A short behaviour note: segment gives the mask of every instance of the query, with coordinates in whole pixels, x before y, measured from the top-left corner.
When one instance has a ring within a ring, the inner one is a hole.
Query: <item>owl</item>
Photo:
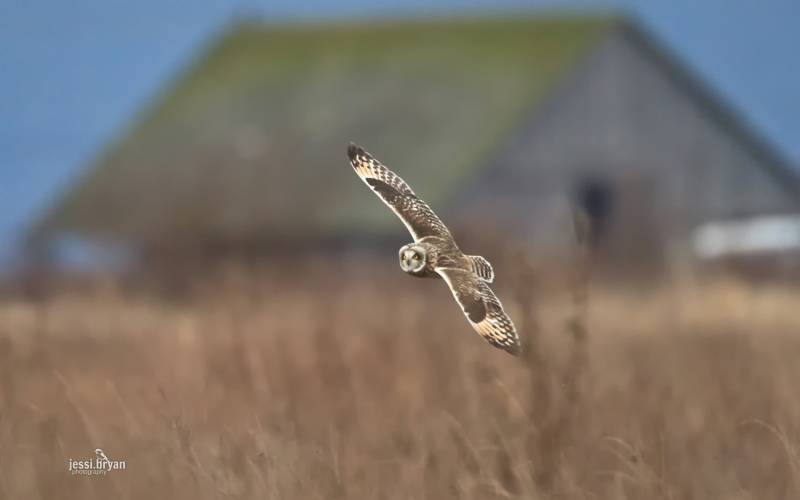
[[[521,351],[519,339],[513,323],[504,310],[501,303],[488,285],[494,281],[494,272],[490,263],[481,256],[465,255],[458,247],[450,231],[428,205],[417,196],[405,181],[378,161],[361,147],[351,143],[348,149],[348,157],[356,173],[400,219],[412,235],[414,241],[400,248],[399,253],[400,266],[403,271],[415,277],[443,279],[448,286],[472,327],[493,346],[517,356]]]

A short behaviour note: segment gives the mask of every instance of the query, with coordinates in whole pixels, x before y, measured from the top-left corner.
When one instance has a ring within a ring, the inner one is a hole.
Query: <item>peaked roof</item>
[[[704,84],[702,80],[667,51],[663,50],[642,28],[629,20],[620,20],[618,24],[621,33],[625,35],[653,61],[665,69],[664,74],[680,87],[699,109],[753,154],[773,177],[783,191],[790,195],[800,207],[800,176],[792,164],[749,124],[748,120],[726,102],[711,88]]]
[[[401,173],[423,198],[437,206],[461,178],[469,178],[503,139],[598,38],[616,24],[616,17],[538,17],[515,20],[477,20],[284,27],[243,24],[225,34],[135,125],[74,183],[43,218],[32,234],[48,234],[64,231],[149,245],[180,239],[272,240],[371,231],[372,235],[403,230],[348,169],[345,152],[348,141],[356,141]]]

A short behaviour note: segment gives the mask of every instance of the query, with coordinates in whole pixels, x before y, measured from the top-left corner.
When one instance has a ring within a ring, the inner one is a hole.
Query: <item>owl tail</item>
[[[494,279],[494,272],[490,263],[483,256],[468,256],[473,271],[481,280],[491,283]]]

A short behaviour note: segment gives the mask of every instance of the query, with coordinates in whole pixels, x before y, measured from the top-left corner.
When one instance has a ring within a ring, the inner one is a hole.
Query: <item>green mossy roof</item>
[[[44,218],[38,229],[44,232],[62,231],[148,243],[180,238],[198,239],[301,238],[352,233],[381,234],[404,230],[349,169],[345,153],[348,141],[358,142],[405,178],[435,208],[478,169],[554,84],[615,20],[607,17],[538,17],[516,20],[464,21],[273,27],[245,24],[227,32],[147,113],[82,176]]]

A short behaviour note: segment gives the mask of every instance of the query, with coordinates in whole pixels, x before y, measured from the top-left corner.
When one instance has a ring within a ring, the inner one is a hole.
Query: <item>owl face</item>
[[[401,248],[399,252],[400,264],[402,270],[408,273],[416,273],[421,271],[425,268],[427,260],[427,255],[426,251],[422,246],[415,244],[410,244]]]

